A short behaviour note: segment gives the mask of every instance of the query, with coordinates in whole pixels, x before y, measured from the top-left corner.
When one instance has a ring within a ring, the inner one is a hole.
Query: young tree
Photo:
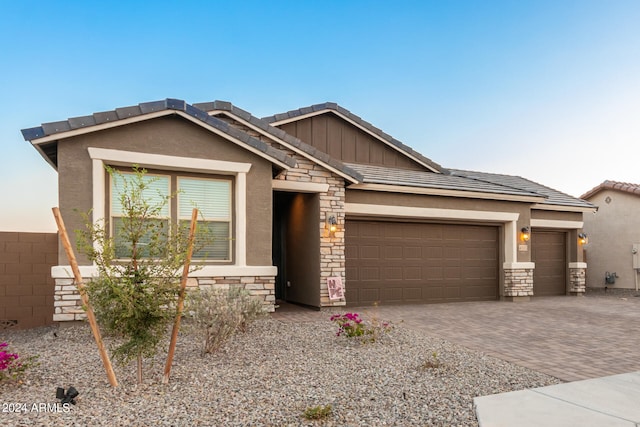
[[[124,364],[137,359],[137,382],[142,383],[142,358],[153,356],[175,315],[176,298],[179,292],[181,268],[186,261],[188,238],[188,232],[178,224],[171,224],[166,215],[170,201],[175,195],[161,195],[153,188],[157,178],[148,175],[145,169],[134,166],[133,173],[123,174],[112,168],[107,167],[117,200],[111,202],[118,203],[120,215],[112,219],[112,225],[103,219],[94,224],[89,213],[85,215],[85,229],[77,231],[78,248],[97,266],[98,275],[90,280],[86,288],[98,322],[106,333],[121,338],[120,344],[113,348],[114,360]]]

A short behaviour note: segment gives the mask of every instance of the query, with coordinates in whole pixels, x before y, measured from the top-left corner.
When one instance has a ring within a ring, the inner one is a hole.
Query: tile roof
[[[308,114],[317,113],[327,110],[339,113],[376,135],[402,152],[417,159],[435,171],[444,174],[448,174],[448,171],[440,165],[396,139],[344,108],[333,102],[326,102],[321,104],[317,104],[310,106],[262,118],[269,123],[276,123],[285,120],[294,119]]]
[[[475,179],[453,174],[447,175],[424,171],[420,171],[368,165],[352,164],[348,163],[347,165],[361,173],[364,177],[364,183],[370,183],[438,189],[498,194],[528,197],[546,197],[543,195],[531,190]]]
[[[542,185],[518,176],[507,175],[454,169],[449,169],[453,175],[459,176],[489,183],[515,188],[536,193],[545,197],[543,204],[548,205],[568,206],[591,209],[595,209],[596,206],[585,200],[568,195],[559,191]]]
[[[636,195],[640,195],[640,184],[627,183],[609,180],[605,180],[605,181],[587,192],[580,197],[584,199],[587,199],[593,196],[599,192],[606,189],[618,191]]]
[[[217,100],[212,102],[194,103],[195,107],[207,112],[220,111],[228,112],[244,120],[275,137],[300,150],[308,154],[318,160],[328,165],[353,178],[354,181],[361,181],[363,177],[359,172],[349,167],[344,163],[336,159],[293,136],[276,127],[272,126],[266,121],[254,116],[248,112],[226,101]]]
[[[21,130],[26,141],[33,141],[41,138],[79,129],[91,127],[110,122],[116,122],[122,120],[157,112],[174,110],[182,112],[212,127],[282,163],[292,167],[296,166],[297,162],[283,151],[275,148],[266,143],[239,130],[220,119],[210,116],[204,111],[181,100],[168,98],[164,100],[142,103],[135,106],[120,108],[110,111],[100,112],[87,116],[77,117],[57,122],[45,123],[40,126]],[[55,152],[50,147],[46,150],[40,150],[42,155],[55,167],[57,162]]]
[[[218,130],[280,162],[292,167],[296,166],[296,160],[284,152],[208,113],[212,111],[228,112],[347,175],[355,182],[372,183],[497,194],[545,198],[541,204],[595,209],[595,205],[520,177],[514,176],[444,168],[345,109],[334,103],[319,104],[260,119],[226,101],[215,101],[190,105],[179,99],[165,99],[73,118],[22,130],[24,139],[33,142],[44,158],[56,167],[57,148],[55,138],[48,139],[46,143],[38,144],[39,139],[60,134],[67,132],[163,111],[180,111]],[[333,158],[270,124],[276,122],[326,110],[337,112],[393,145],[401,151],[429,165],[435,172],[415,171],[378,166],[344,163]],[[640,185],[607,181],[585,194],[583,198],[589,197],[601,189],[608,188],[640,195]]]

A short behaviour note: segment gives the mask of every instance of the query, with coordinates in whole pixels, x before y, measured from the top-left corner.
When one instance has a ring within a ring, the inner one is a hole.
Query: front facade
[[[211,219],[226,237],[215,259],[200,260],[204,266],[190,276],[190,286],[241,286],[262,299],[267,309],[273,312],[279,299],[318,308],[331,306],[527,299],[532,296],[578,294],[584,292],[585,266],[578,237],[583,225],[583,213],[595,210],[593,205],[519,177],[444,168],[334,103],[321,104],[260,119],[224,101],[190,105],[182,101],[169,99],[44,125],[22,131],[24,136],[59,173],[59,205],[69,231],[82,227],[77,211],[93,211],[93,221],[117,222],[112,185],[104,166],[127,169],[136,164],[166,181],[170,192],[194,182],[213,191],[219,207],[211,211]],[[84,316],[63,251],[58,266],[51,269],[56,282],[55,321],[74,320]],[[329,293],[329,281],[342,283],[345,295]],[[183,220],[179,201],[167,216],[174,220]],[[83,276],[90,277],[96,270],[81,258]]]
[[[638,289],[639,285],[638,269],[640,269],[640,216],[636,215],[640,207],[640,185],[607,180],[583,195],[583,198],[598,206],[597,212],[593,215],[585,215],[584,229],[590,241],[585,247],[585,252],[589,262],[589,273],[587,277],[587,286],[594,288],[606,288]]]

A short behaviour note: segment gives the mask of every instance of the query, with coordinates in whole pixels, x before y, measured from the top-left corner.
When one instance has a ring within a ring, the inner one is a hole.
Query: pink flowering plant
[[[330,320],[338,325],[338,330],[336,336],[344,335],[348,337],[354,337],[361,336],[365,334],[365,326],[362,319],[361,320],[358,313],[347,313],[343,314],[336,314],[331,316]]]
[[[334,314],[329,319],[338,326],[338,330],[335,336],[345,336],[350,338],[359,337],[362,342],[375,342],[383,335],[391,331],[392,325],[388,322],[381,321],[374,317],[371,321],[365,322],[358,313],[349,312],[342,314]]]
[[[8,351],[8,345],[5,341],[0,344],[0,382],[8,380],[19,380],[24,374],[28,368],[36,365],[37,356],[31,356],[26,358],[22,358],[16,353],[12,353]]]

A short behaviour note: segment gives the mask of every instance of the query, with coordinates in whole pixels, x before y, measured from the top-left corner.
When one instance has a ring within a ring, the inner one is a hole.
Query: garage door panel
[[[384,250],[383,255],[385,259],[389,259],[402,260],[406,257],[404,248],[401,246],[385,246],[383,250]]]
[[[457,280],[462,278],[462,272],[460,268],[460,267],[455,266],[457,267],[445,267],[444,272],[444,274],[447,280],[455,279]]]
[[[379,281],[380,279],[380,272],[378,267],[363,267],[359,269],[360,274],[359,275],[360,280],[364,282],[369,281]]]
[[[359,254],[359,258],[363,260],[369,259],[374,260],[378,260],[380,257],[380,250],[379,246],[374,246],[364,245],[360,247]]]
[[[386,267],[382,270],[384,271],[383,280],[388,281],[401,281],[403,278],[403,269],[400,267]]]
[[[484,267],[477,267],[473,268],[465,268],[463,278],[466,280],[477,280],[479,281],[487,279],[492,280],[494,273],[493,269],[488,268]]]
[[[534,296],[543,296],[566,295],[566,232],[562,231],[540,230],[533,230],[531,238],[532,260],[535,264],[534,273]]]
[[[347,303],[351,305],[367,305],[379,302],[384,304],[441,302],[496,299],[498,286],[498,227],[444,224],[406,223],[375,221],[360,221],[348,220],[346,225]]]
[[[439,266],[431,267],[432,266],[422,268],[423,276],[427,280],[431,278],[432,279],[442,280],[444,276],[443,273],[443,269],[441,265],[437,265]]]
[[[419,281],[423,279],[422,269],[419,265],[414,267],[408,267],[404,269],[403,279],[406,281]]]
[[[443,288],[440,284],[440,286],[433,286],[428,288],[424,288],[422,289],[422,293],[423,301],[425,300],[434,302],[438,302],[443,299],[442,298],[443,292]]]
[[[431,260],[438,260],[442,258],[443,258],[443,248],[441,247],[427,247],[423,249],[424,259]]]
[[[346,277],[350,280],[356,281],[356,282],[360,281],[359,273],[359,269],[352,266],[346,266],[345,271]],[[347,258],[349,258],[348,255]]]
[[[371,305],[376,302],[380,300],[380,293],[378,288],[363,288],[365,289],[360,289],[358,293],[358,297],[367,305]]]
[[[423,254],[422,248],[417,246],[411,246],[407,247],[403,247],[402,254],[401,258],[407,260],[421,260],[423,257],[422,252]]]

